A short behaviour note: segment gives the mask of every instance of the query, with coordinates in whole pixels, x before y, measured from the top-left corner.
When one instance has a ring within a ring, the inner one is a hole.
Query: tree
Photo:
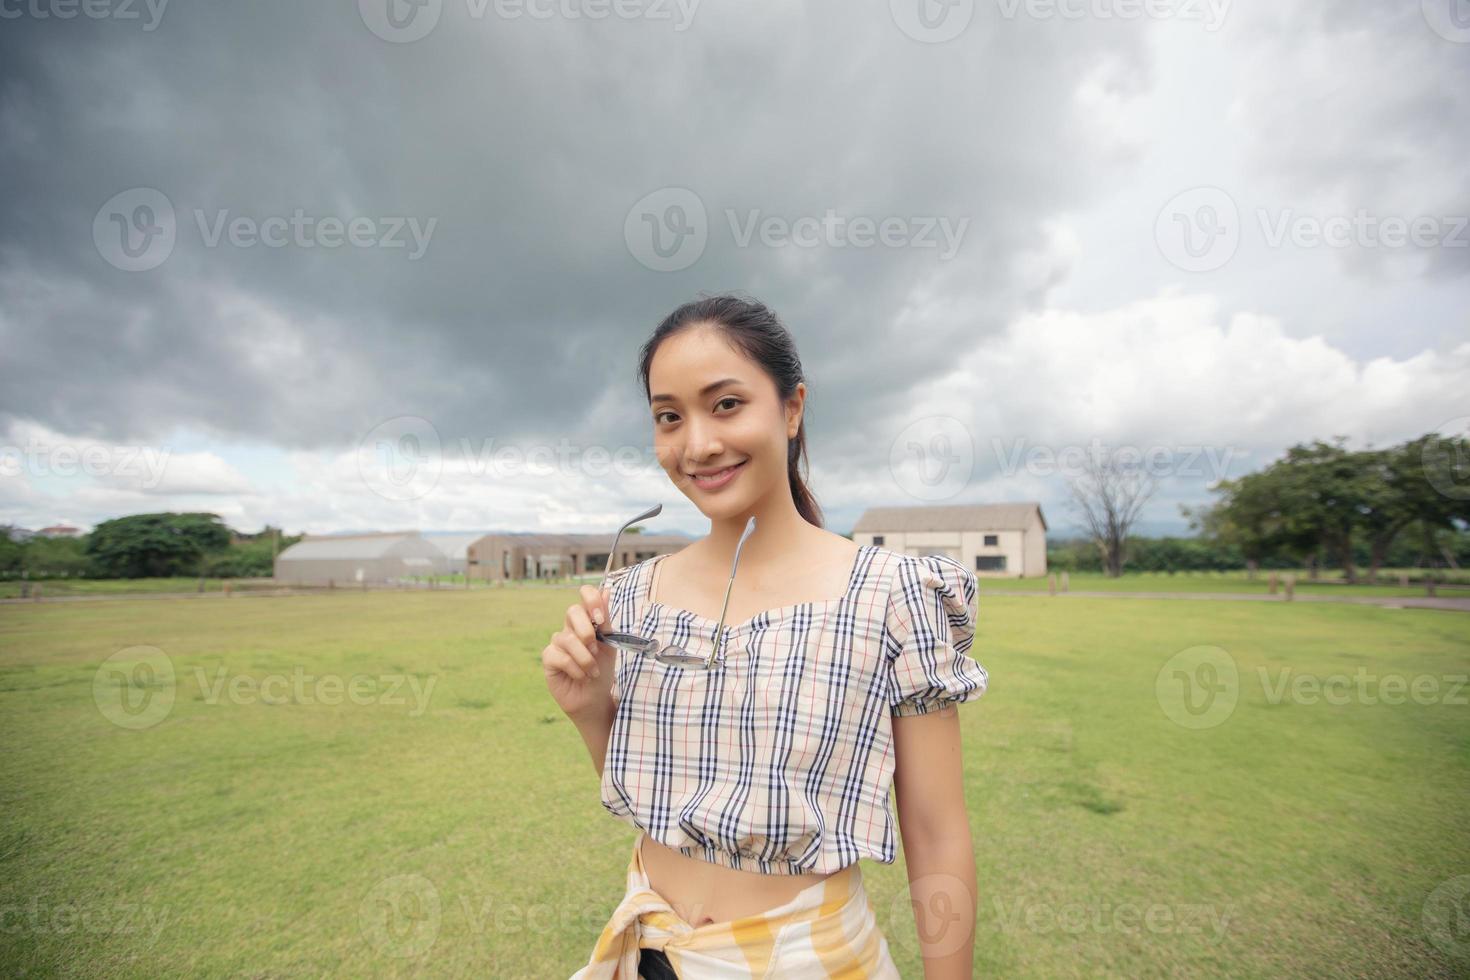
[[[1181,511],[1188,521],[1191,529],[1224,545],[1238,550],[1244,558],[1250,575],[1281,548],[1281,517],[1269,470],[1244,475],[1234,480],[1221,479],[1214,489],[1223,496],[1213,507],[1191,509],[1181,505]]]
[[[94,529],[89,537],[87,553],[98,573],[105,577],[134,578],[199,574],[207,556],[221,552],[229,546],[230,531],[217,515],[210,513],[177,513],[170,512],[129,516],[103,522]]]
[[[1139,467],[1123,464],[1111,452],[1099,457],[1089,453],[1083,465],[1083,475],[1070,483],[1072,498],[1082,510],[1085,523],[1092,540],[1101,552],[1104,571],[1108,577],[1119,577],[1125,564],[1128,535],[1142,507],[1155,488],[1153,478]]]
[[[1332,445],[1316,439],[1308,446],[1294,445],[1274,468],[1280,473],[1276,484],[1281,495],[1280,505],[1286,539],[1294,550],[1308,554],[1312,559],[1311,576],[1316,577],[1325,555],[1335,555],[1342,566],[1348,583],[1357,581],[1352,549],[1353,534],[1362,526],[1370,494],[1362,453],[1352,453],[1343,447],[1346,437],[1337,436]]]

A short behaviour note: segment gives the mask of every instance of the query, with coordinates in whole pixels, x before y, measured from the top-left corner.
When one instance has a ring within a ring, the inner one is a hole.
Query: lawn
[[[546,695],[538,655],[573,594],[570,587],[0,606],[0,973],[27,976],[416,976],[565,977],[581,965],[619,897],[634,834],[598,805],[596,775],[577,734]],[[983,594],[975,654],[990,672],[990,692],[961,708],[969,805],[980,876],[976,976],[1470,976],[1470,935],[1464,927],[1470,867],[1470,689],[1454,687],[1470,670],[1470,615],[1343,605],[1072,600],[1062,605]],[[922,977],[901,856],[894,866],[862,865],[878,916],[905,977]],[[1222,690],[1200,715],[1183,706],[1186,680]],[[1393,697],[1395,678],[1415,695]]]

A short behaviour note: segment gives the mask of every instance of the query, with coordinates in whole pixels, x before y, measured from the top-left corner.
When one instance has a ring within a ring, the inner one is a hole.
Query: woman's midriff
[[[641,839],[640,854],[650,886],[668,902],[676,914],[694,927],[750,916],[785,904],[805,889],[829,877],[831,873],[811,873],[796,875],[764,874],[733,869],[688,856],[645,835]]]

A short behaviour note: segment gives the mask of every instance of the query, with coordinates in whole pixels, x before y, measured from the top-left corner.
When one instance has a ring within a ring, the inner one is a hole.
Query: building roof
[[[868,508],[854,525],[854,533],[889,532],[893,533],[943,531],[1022,530],[1029,526],[1033,514],[1040,519],[1043,531],[1047,526],[1038,501],[990,504],[895,506]]]
[[[423,535],[426,540],[442,552],[448,559],[464,559],[469,546],[485,536],[483,532],[464,532],[449,534],[427,534]]]
[[[277,558],[281,560],[357,559],[370,559],[382,557],[392,548],[407,539],[421,537],[417,531],[362,534],[309,536],[283,550]]]

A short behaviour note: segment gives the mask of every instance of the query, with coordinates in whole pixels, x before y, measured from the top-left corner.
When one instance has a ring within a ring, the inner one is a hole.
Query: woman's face
[[[783,406],[772,379],[759,367],[729,345],[716,328],[701,323],[676,334],[659,345],[649,367],[650,408],[654,424],[655,451],[670,480],[711,519],[746,514],[774,490],[790,494],[786,447],[798,430],[805,390],[799,383],[796,395]],[[734,468],[706,479],[702,474]]]

